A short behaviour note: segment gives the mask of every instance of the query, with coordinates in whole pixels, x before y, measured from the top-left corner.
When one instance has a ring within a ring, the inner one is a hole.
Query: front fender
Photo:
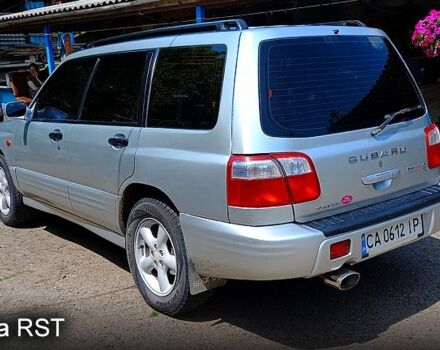
[[[16,166],[16,161],[15,152],[17,148],[24,146],[23,132],[25,129],[29,121],[22,118],[13,118],[0,123],[0,151],[4,156],[10,167]]]

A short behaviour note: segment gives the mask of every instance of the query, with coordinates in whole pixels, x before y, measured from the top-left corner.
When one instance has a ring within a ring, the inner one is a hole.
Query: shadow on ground
[[[336,347],[371,341],[395,324],[430,307],[440,301],[440,240],[433,237],[429,237],[421,241],[368,261],[355,267],[361,274],[361,282],[355,289],[343,293],[325,286],[320,279],[260,282],[229,281],[226,286],[217,290],[206,305],[182,317],[184,321],[195,322],[217,321],[215,323],[227,323],[280,344],[304,349]],[[96,236],[84,229],[58,218],[45,218],[46,230],[52,234],[80,245],[99,254],[121,268],[128,269],[124,251]]]
[[[32,227],[42,227],[48,232],[65,240],[67,240],[79,245],[100,255],[109,261],[121,268],[129,271],[125,250],[105,240],[80,226],[55,216],[43,213],[41,213],[36,221],[32,223]]]

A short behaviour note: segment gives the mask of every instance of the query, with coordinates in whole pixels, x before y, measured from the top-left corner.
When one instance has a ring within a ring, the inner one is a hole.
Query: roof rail
[[[247,23],[241,19],[229,19],[231,20],[226,20],[198,23],[167,27],[165,27],[149,30],[136,32],[107,38],[99,40],[90,43],[85,47],[89,48],[126,41],[142,39],[147,38],[151,38],[168,35],[173,35],[208,32],[215,31],[217,32],[222,31],[239,31],[248,29]]]
[[[327,22],[321,23],[311,24],[309,25],[318,26],[342,26],[361,27],[366,27],[368,26],[364,23],[358,20],[348,20],[344,21]]]

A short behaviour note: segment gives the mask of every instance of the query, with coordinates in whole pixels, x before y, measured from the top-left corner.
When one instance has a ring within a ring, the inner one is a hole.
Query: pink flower
[[[413,33],[411,38],[413,43],[416,47],[422,48],[425,53],[427,57],[435,57],[440,55],[440,11],[434,9],[429,12],[427,17],[421,20],[416,24],[415,29]]]
[[[433,33],[429,32],[431,33],[427,33],[425,37],[425,39],[429,44],[433,43],[436,39],[436,37]]]

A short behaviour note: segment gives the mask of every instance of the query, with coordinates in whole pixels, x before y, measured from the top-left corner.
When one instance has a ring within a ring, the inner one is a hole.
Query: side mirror
[[[26,115],[27,111],[27,105],[23,102],[18,101],[16,102],[11,102],[6,104],[5,111],[5,116],[10,118],[23,117]]]

